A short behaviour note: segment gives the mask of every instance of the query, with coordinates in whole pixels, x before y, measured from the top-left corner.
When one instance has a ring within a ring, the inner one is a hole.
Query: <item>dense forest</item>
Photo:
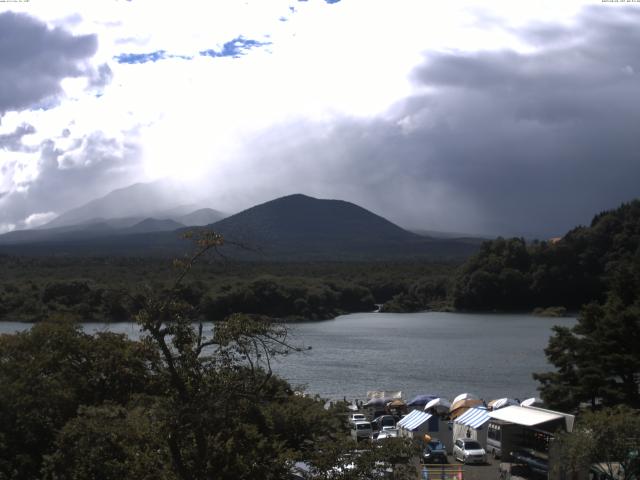
[[[235,263],[211,257],[194,266],[188,281],[181,288],[182,297],[195,307],[202,318],[220,320],[231,313],[263,314],[286,320],[314,320],[331,318],[344,313],[375,310],[375,304],[384,304],[388,311],[418,310],[442,305],[446,300],[448,281],[457,265],[449,263],[408,262],[332,263]],[[102,321],[113,322],[130,320],[141,290],[160,292],[170,287],[176,269],[166,260],[150,258],[17,257],[0,255],[0,267],[6,274],[0,281],[0,320],[35,322],[61,316],[83,321]],[[404,298],[410,295],[410,305],[401,304]]]
[[[561,306],[575,311],[585,304],[594,301],[603,301],[615,275],[621,266],[629,263],[640,254],[640,200],[635,200],[614,210],[601,213],[595,216],[590,226],[574,228],[563,237],[554,241],[535,241],[528,244],[520,238],[506,239],[500,238],[483,244],[480,251],[462,266],[455,280],[450,296],[453,306],[459,310],[482,311],[530,310],[537,307]]]

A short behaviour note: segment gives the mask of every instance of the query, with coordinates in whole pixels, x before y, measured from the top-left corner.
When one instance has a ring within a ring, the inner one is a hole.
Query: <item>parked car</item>
[[[356,440],[368,439],[372,433],[372,429],[371,422],[365,421],[356,421],[351,424],[351,430],[350,432],[352,437]]]
[[[358,421],[366,421],[367,419],[365,415],[360,413],[354,413],[349,416],[349,422],[352,423]]]
[[[454,444],[453,451],[453,458],[465,464],[470,463],[486,463],[486,452],[476,440],[470,439],[457,439]]]
[[[445,446],[442,442],[437,439],[433,439],[428,442],[423,451],[423,459],[424,463],[440,463],[444,464],[448,463],[448,460]]]
[[[383,427],[383,428],[378,434],[376,438],[376,440],[381,440],[391,438],[396,438],[400,435],[397,429],[389,427]]]
[[[395,427],[396,423],[395,418],[391,415],[383,415],[376,418],[372,421],[372,425],[375,430],[381,430],[385,427],[389,426],[390,427]]]

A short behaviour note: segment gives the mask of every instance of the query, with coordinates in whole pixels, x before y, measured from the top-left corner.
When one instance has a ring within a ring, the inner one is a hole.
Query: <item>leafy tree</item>
[[[554,327],[554,333],[545,352],[549,361],[557,368],[555,372],[534,374],[534,378],[541,383],[540,389],[544,400],[552,406],[567,409],[576,408],[580,402],[589,402],[594,409],[600,404],[612,406],[619,404],[640,408],[640,318],[640,251],[634,259],[629,261],[615,273],[608,299],[604,305],[590,304],[583,309],[576,325],[572,328]]]
[[[330,455],[328,446],[340,441],[339,427],[331,414],[324,411],[318,401],[310,402],[294,395],[287,383],[275,377],[271,368],[272,358],[296,348],[289,343],[287,328],[261,316],[233,314],[206,332],[203,322],[193,323],[196,309],[179,295],[183,281],[198,259],[223,244],[223,239],[215,234],[203,231],[196,239],[198,249],[192,256],[179,263],[180,272],[173,287],[159,298],[151,294],[146,297],[136,317],[147,337],[144,342],[155,347],[160,355],[150,367],[163,386],[163,393],[156,406],[173,473],[179,479],[278,479],[288,476],[294,460],[308,458],[316,452],[324,452],[324,458],[335,466],[341,459]],[[261,287],[271,291],[278,287],[264,282]],[[385,455],[374,455],[378,459],[385,459]]]
[[[154,420],[154,409],[147,406],[126,407],[109,403],[98,406],[81,406],[76,417],[67,422],[57,436],[53,453],[44,457],[43,478],[48,479],[82,480],[89,479],[101,480],[120,479],[153,480],[172,480],[176,478],[169,466],[166,444],[162,441],[157,424]]]
[[[527,310],[538,307],[562,306],[569,309],[578,309],[589,302],[603,302],[610,287],[611,274],[624,265],[627,260],[634,255],[640,243],[640,200],[635,200],[612,211],[604,212],[595,216],[590,226],[574,228],[558,241],[550,242],[533,242],[527,245],[523,239],[497,239],[483,244],[477,254],[472,257],[459,269],[452,292],[453,303],[456,308],[466,310]]]
[[[101,333],[95,336],[85,334],[77,327],[67,322],[37,324],[28,332],[0,336],[0,426],[0,478],[38,478],[43,455],[51,453],[57,432],[76,415],[79,406],[98,404],[106,401],[125,403],[135,394],[154,391],[154,383],[150,382],[147,364],[153,360],[153,354],[142,345],[112,333]]]
[[[586,412],[583,416],[578,417],[576,427],[573,432],[560,434],[554,443],[555,452],[558,458],[562,458],[562,462],[557,462],[551,473],[557,475],[564,475],[566,479],[571,474],[587,473],[591,467],[613,479],[626,480],[637,479],[640,475],[640,411],[620,406],[620,407],[594,412]]]

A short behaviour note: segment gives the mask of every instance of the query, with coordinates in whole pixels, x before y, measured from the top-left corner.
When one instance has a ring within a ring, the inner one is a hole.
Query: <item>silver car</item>
[[[477,463],[482,464],[486,463],[486,452],[476,440],[470,439],[457,439],[454,444],[453,453],[453,457],[457,460],[465,464]]]

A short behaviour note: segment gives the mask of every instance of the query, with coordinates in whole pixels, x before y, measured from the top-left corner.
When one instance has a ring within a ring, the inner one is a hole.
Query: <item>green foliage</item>
[[[167,480],[176,478],[168,467],[168,452],[153,417],[153,409],[138,407],[126,408],[120,405],[104,404],[99,406],[81,406],[76,417],[67,422],[57,436],[52,454],[46,456],[42,472],[45,479],[83,480],[88,479],[102,480],[121,479],[152,480]]]
[[[640,314],[640,250],[635,258],[618,267],[611,282],[612,288],[604,305],[590,304],[583,308],[577,324],[572,328],[554,327],[554,333],[545,352],[549,360],[556,368],[555,372],[533,374],[541,384],[541,394],[546,403],[559,408],[573,409],[581,402],[589,402],[593,408],[601,404],[611,406],[623,404],[636,408],[640,408]]]
[[[394,312],[398,313],[407,312],[414,312],[427,309],[436,309],[443,310],[448,308],[448,304],[449,278],[444,276],[433,276],[420,278],[408,287],[408,291],[397,294],[389,301],[384,303],[381,311],[386,312]]]
[[[640,475],[640,411],[630,409],[626,407],[619,407],[595,412],[587,412],[578,418],[576,427],[572,433],[560,434],[554,443],[558,456],[562,458],[562,462],[558,462],[554,469],[568,478],[572,474],[586,473],[591,468],[611,478],[622,480],[630,480],[637,479]]]
[[[410,302],[397,302],[389,311],[412,311],[440,307],[446,303],[449,278],[456,266],[452,264],[386,262],[374,263],[226,263],[222,266],[203,259],[189,271],[189,280],[181,283],[179,295],[205,318],[219,320],[233,312],[260,314],[291,320],[317,320],[331,318],[344,313],[374,310],[374,303],[384,303],[399,295],[409,298]],[[160,290],[166,293],[172,286],[174,271],[164,262],[151,258],[33,258],[0,256],[0,268],[7,272],[7,280],[0,280],[0,320],[35,322],[61,315],[81,321],[116,322],[130,320],[139,307],[141,291]]]
[[[0,422],[3,438],[0,442],[0,478],[36,478],[41,466],[43,455],[50,453],[57,431],[76,415],[79,406],[99,404],[105,402],[125,403],[134,395],[146,391],[153,392],[155,385],[149,378],[147,363],[153,360],[153,354],[142,345],[128,340],[121,335],[102,333],[95,336],[86,335],[69,323],[43,323],[33,327],[29,332],[0,336]]]
[[[590,226],[575,228],[557,242],[534,242],[527,245],[523,239],[497,239],[483,244],[479,252],[463,265],[457,275],[452,293],[452,302],[457,309],[478,311],[503,310],[530,310],[536,307],[562,306],[570,310],[576,310],[586,303],[603,301],[613,272],[635,255],[640,243],[640,200],[635,200],[614,210],[596,215]]]
[[[332,318],[342,313],[372,310],[375,305],[371,294],[365,287],[341,282],[325,282],[313,279],[266,276],[262,276],[253,280],[236,285],[203,303],[203,311],[208,318],[222,319],[234,312],[266,315],[277,318],[296,318],[314,320]]]

